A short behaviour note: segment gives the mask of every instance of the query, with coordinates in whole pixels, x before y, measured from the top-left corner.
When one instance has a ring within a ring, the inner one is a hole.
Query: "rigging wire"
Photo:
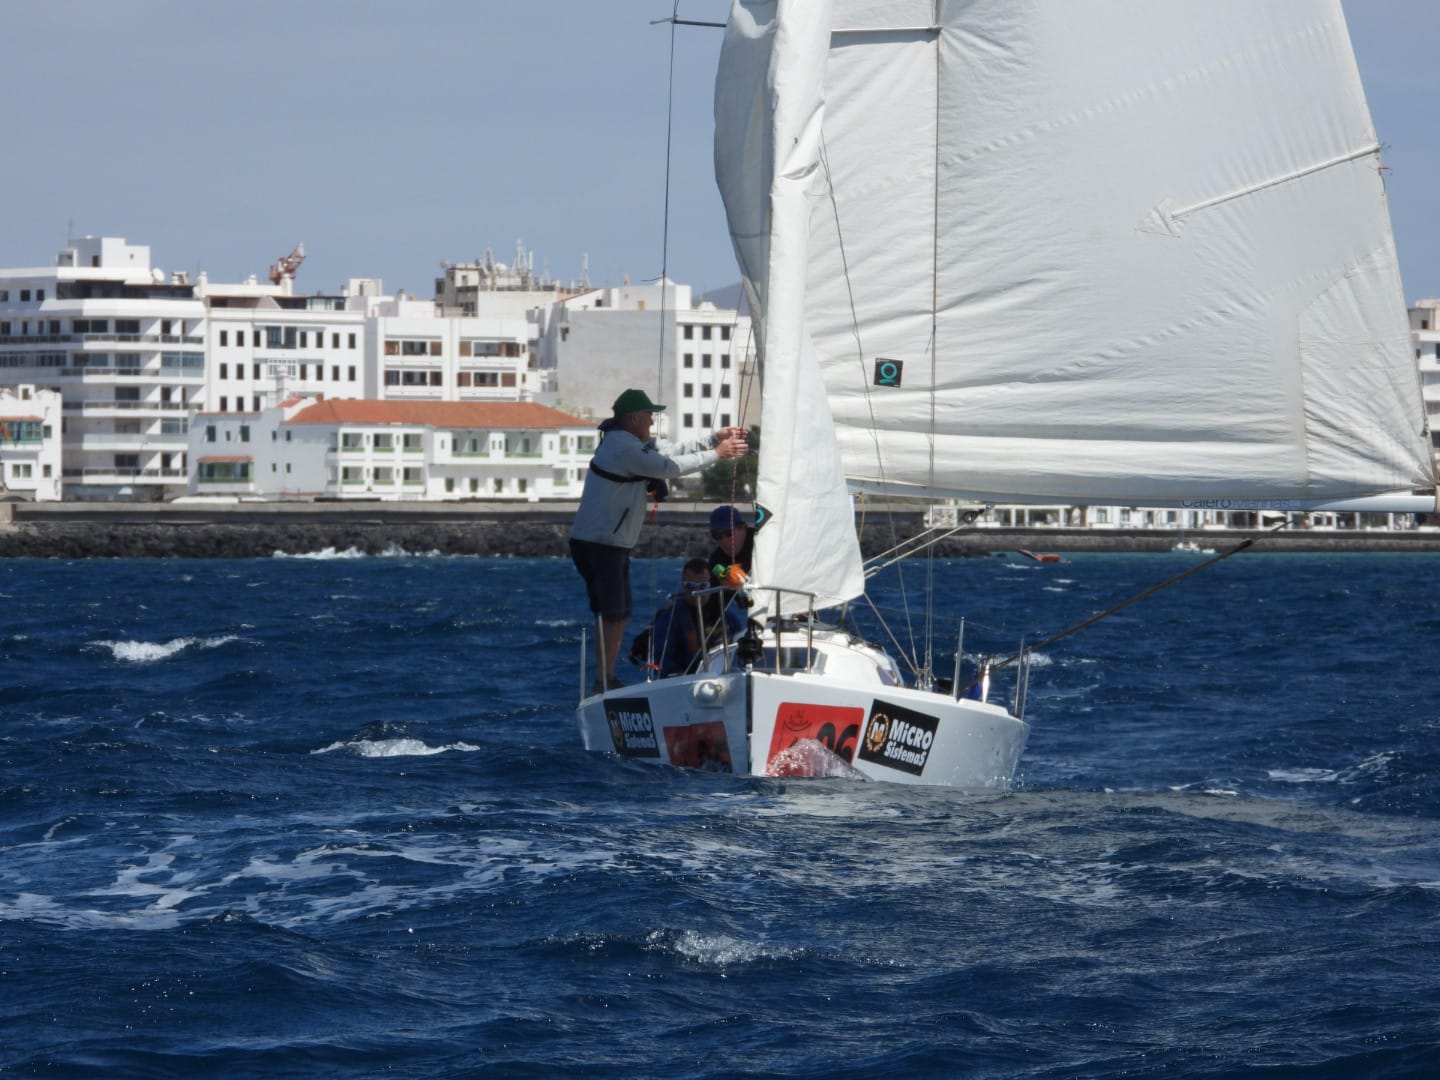
[[[869,429],[874,450],[879,484],[884,487],[886,480],[873,399],[864,366],[865,351],[860,331],[852,279],[828,153],[828,147],[822,132],[819,155],[825,179],[825,188],[831,210],[851,321],[851,331],[854,339],[856,360],[860,371],[860,384],[869,416]],[[908,591],[905,587],[903,570],[897,570],[901,599],[906,608],[906,627],[910,641],[909,654],[919,654],[914,639],[913,617],[908,610]],[[868,516],[868,505],[861,499],[861,514],[856,524],[857,536],[862,535]],[[890,531],[892,550],[901,544],[893,515],[887,515]],[[896,651],[907,652],[896,642]]]
[[[1227,551],[1206,560],[1156,584],[1114,605],[1035,644],[1022,647],[1020,651],[1002,659],[991,661],[987,670],[991,673],[1016,662],[1029,654],[1049,646],[1060,640],[1094,624],[1147,597],[1156,593],[1253,546],[1261,536],[1251,536]],[[957,697],[978,684],[983,677],[983,673],[977,675],[957,692]],[[1271,535],[1287,527],[1288,522],[1283,522],[1266,531]]]

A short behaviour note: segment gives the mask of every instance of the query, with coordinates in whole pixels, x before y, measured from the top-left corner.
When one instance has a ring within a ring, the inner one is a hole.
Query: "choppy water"
[[[396,558],[0,563],[0,1073],[53,1076],[1117,1077],[1121,1076],[1424,1077],[1440,1068],[1440,707],[1440,556],[1241,555],[1057,645],[1036,669],[1028,708],[1035,729],[1015,792],[978,795],[836,780],[772,780],[672,771],[582,752],[573,722],[584,602],[564,561]],[[958,614],[967,614],[966,651],[1009,652],[1186,567],[1191,556],[1078,556],[1056,566],[987,558],[938,566],[946,655]],[[664,588],[679,564],[640,567],[636,582]],[[888,584],[880,592],[893,626],[902,603]]]

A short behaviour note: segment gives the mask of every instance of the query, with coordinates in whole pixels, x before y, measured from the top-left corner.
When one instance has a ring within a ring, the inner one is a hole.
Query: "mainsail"
[[[1172,505],[1216,501],[1301,507],[1384,493],[1434,492],[1436,483],[1373,130],[1338,0],[1195,4],[1185,0],[790,2],[736,0],[717,88],[717,171],[761,324],[798,321],[815,345],[851,487],[1014,501]],[[764,277],[799,247],[808,261],[803,298]],[[798,116],[784,112],[796,82],[812,97]],[[775,178],[774,187],[747,191],[738,174]],[[766,111],[775,124],[763,137],[755,122]],[[767,380],[780,360],[765,353]]]

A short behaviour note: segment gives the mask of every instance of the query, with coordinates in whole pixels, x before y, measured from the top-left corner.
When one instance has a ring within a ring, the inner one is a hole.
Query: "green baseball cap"
[[[629,413],[640,412],[657,412],[665,410],[665,406],[653,403],[644,391],[639,389],[627,389],[616,399],[613,405],[614,414],[618,417]]]

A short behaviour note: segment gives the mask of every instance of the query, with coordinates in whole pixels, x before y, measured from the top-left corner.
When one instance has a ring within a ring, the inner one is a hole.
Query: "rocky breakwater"
[[[0,504],[0,557],[65,558],[252,558],[334,552],[568,558],[568,531],[574,504],[234,504],[221,506],[109,504]],[[1005,554],[1020,558],[1035,554],[1089,551],[1169,552],[1178,536],[1162,531],[1041,528],[1030,530],[979,528],[955,533],[933,547],[938,556],[952,558]],[[1440,530],[1399,532],[1364,531],[1264,533],[1258,539],[1254,551],[1440,551]],[[644,527],[637,557],[678,558],[707,554],[711,546],[706,527],[710,504],[672,502]],[[922,531],[918,511],[876,515],[872,510],[869,523],[861,531],[861,545],[869,558]],[[1206,548],[1223,551],[1256,534],[1208,532],[1201,538]]]

